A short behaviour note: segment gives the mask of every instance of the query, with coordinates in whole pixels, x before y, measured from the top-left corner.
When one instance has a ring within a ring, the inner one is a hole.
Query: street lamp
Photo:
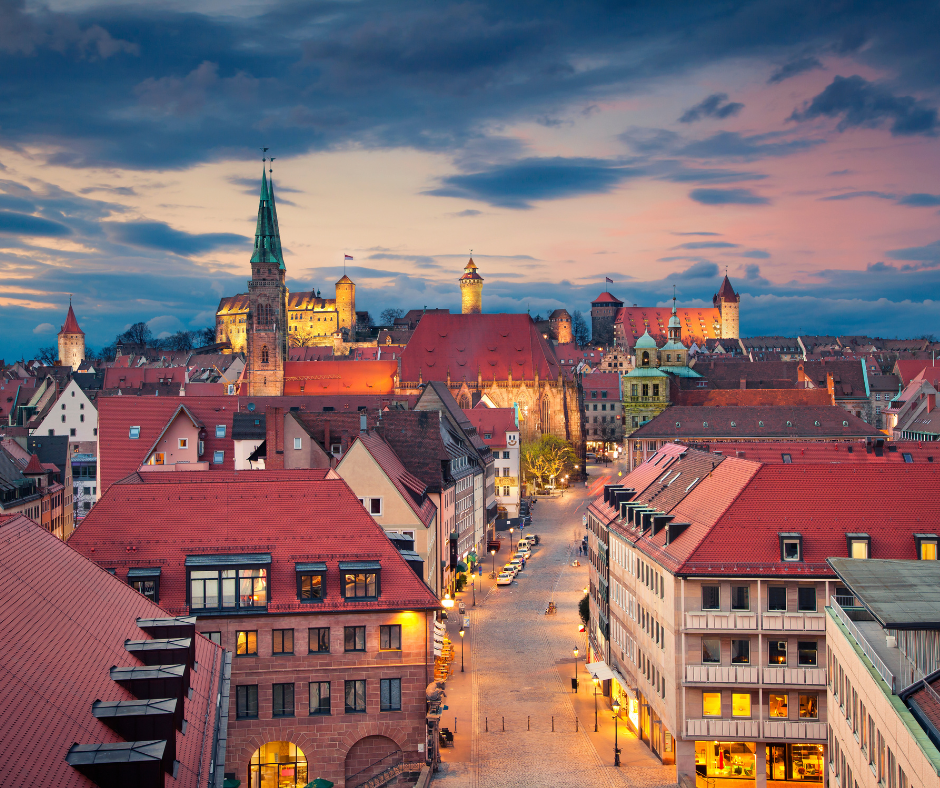
[[[493,549],[490,551],[493,558],[493,577],[497,576],[496,575],[495,568],[495,557],[496,551],[497,550]]]
[[[600,681],[596,676],[593,678],[594,690],[595,719],[595,732],[599,731],[598,730],[598,719],[597,696],[597,691]]]
[[[464,641],[465,631],[463,627],[460,628],[459,633],[461,640],[461,672],[464,672]]]
[[[574,690],[576,694],[578,690],[578,683],[577,679],[578,671],[578,662],[579,650],[576,645],[573,650],[573,654],[575,662],[575,667]]]
[[[473,597],[472,606],[475,606],[475,574],[472,574],[471,577],[472,593]]]
[[[514,528],[511,527],[509,530],[510,536],[510,548],[511,552],[514,548],[513,537]]]
[[[614,766],[619,767],[620,765],[620,750],[618,746],[618,717],[620,708],[620,704],[618,700],[614,699],[612,705],[613,713],[614,711],[613,719],[615,723],[615,733],[614,756]]]
[[[445,594],[445,596],[441,603],[443,607],[449,609],[453,607],[455,603],[451,596],[449,592]]]

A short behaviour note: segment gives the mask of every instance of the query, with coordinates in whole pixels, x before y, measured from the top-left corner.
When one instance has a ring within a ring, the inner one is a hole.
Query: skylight
[[[700,477],[696,477],[687,487],[684,492],[689,492],[690,489],[698,482]]]

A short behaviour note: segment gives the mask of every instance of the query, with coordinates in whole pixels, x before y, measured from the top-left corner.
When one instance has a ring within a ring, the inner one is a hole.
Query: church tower
[[[465,268],[465,273],[459,280],[461,290],[463,314],[479,314],[482,310],[482,285],[484,280],[477,272],[477,267],[471,257]]]
[[[85,357],[85,336],[78,324],[70,301],[67,317],[64,324],[58,335],[58,356],[60,365],[71,367],[73,371],[77,371]]]
[[[739,339],[739,307],[740,297],[734,290],[726,273],[718,293],[713,298],[713,304],[719,311],[721,318],[721,338]]]
[[[685,366],[687,362],[687,349],[682,342],[681,335],[681,322],[677,313],[677,299],[674,291],[672,313],[668,323],[668,340],[661,352],[661,361],[663,365]]]
[[[270,185],[263,167],[261,190],[254,248],[250,263],[252,275],[249,285],[249,310],[246,323],[248,366],[248,396],[274,396],[283,394],[284,376],[284,364],[287,358],[287,305],[286,272],[279,234],[272,178]]]

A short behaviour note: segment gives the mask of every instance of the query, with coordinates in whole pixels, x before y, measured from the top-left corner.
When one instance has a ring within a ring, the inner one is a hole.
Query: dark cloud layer
[[[724,119],[737,115],[744,107],[743,103],[728,101],[728,94],[718,93],[709,96],[683,113],[677,121],[684,123],[693,123],[707,117],[718,119]]]
[[[823,68],[822,64],[818,58],[814,56],[803,56],[790,61],[784,64],[774,71],[768,80],[768,84],[775,84],[808,71]]]
[[[108,229],[112,237],[117,241],[139,247],[169,252],[184,256],[200,255],[220,249],[249,248],[249,239],[235,234],[225,233],[214,233],[192,234],[175,229],[162,222],[125,222],[121,223],[109,223]]]
[[[702,188],[692,190],[689,195],[691,199],[705,205],[765,205],[770,203],[768,198],[758,195],[748,189],[739,188],[735,189],[715,189]]]

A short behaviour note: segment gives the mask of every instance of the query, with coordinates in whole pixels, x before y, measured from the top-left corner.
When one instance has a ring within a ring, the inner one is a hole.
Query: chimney
[[[739,388],[743,390],[747,388],[747,382],[746,378],[741,378],[739,382]]]
[[[360,434],[367,434],[368,430],[367,423],[367,416],[364,412],[360,414]]]
[[[326,420],[324,423],[324,447],[327,452],[331,454],[330,425],[330,421]]]
[[[284,423],[285,416],[283,407],[271,407],[266,414],[266,445],[267,455],[265,461],[265,469],[284,469],[283,437]]]

